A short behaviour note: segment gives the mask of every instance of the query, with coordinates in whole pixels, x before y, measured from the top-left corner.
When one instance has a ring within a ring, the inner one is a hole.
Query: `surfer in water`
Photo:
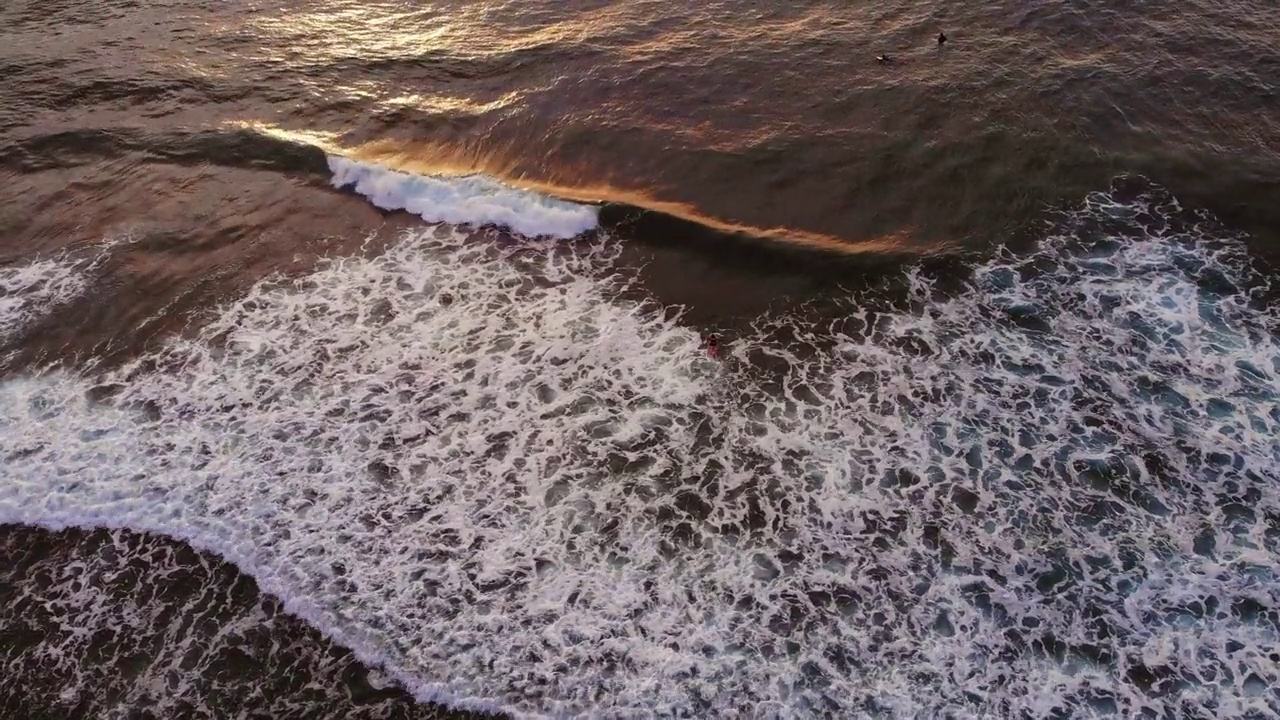
[[[720,349],[718,335],[713,333],[707,337],[705,346],[706,352],[709,358],[716,360],[720,358]]]

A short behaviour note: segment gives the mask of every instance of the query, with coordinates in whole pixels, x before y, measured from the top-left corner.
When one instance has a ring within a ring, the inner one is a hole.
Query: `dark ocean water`
[[[20,718],[420,718],[475,711],[526,717],[1057,717],[1260,718],[1280,715],[1280,164],[1280,11],[1273,2],[622,2],[8,1],[0,11],[0,716]],[[720,360],[702,349],[710,332],[723,336]]]

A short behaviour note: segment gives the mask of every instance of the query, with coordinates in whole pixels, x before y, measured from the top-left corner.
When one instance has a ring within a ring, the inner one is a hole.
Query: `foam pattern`
[[[350,187],[380,208],[388,210],[404,210],[430,221],[473,227],[496,225],[530,237],[572,238],[597,227],[598,211],[594,206],[569,202],[508,186],[483,175],[450,176],[413,174],[390,169],[378,164],[366,163],[339,156],[329,156],[328,163],[333,175],[332,184],[339,188]]]
[[[0,343],[13,339],[33,322],[50,311],[83,294],[88,284],[87,266],[92,266],[96,261],[75,261],[68,255],[63,255],[26,264],[0,267]]]
[[[185,720],[239,720],[301,718],[324,720],[405,720],[440,717],[432,706],[417,704],[397,692],[381,689],[381,679],[366,672],[351,655],[329,645],[270,598],[259,596],[249,578],[228,565],[161,536],[117,530],[55,535],[27,528],[4,527],[0,535],[0,624],[7,640],[0,647],[0,709],[5,718],[92,718],[96,720],[180,719]]]
[[[526,716],[681,717],[1270,717],[1280,710],[1280,440],[1280,315],[1256,301],[1259,286],[1236,241],[1156,188],[1123,186],[1091,196],[1030,253],[1005,252],[975,267],[965,292],[944,294],[914,270],[905,302],[878,311],[855,296],[836,324],[776,316],[727,344],[724,364],[705,359],[695,333],[657,308],[629,301],[612,245],[532,243],[503,251],[443,227],[410,236],[378,257],[336,259],[301,281],[265,283],[223,309],[202,332],[97,380],[51,371],[0,384],[0,523],[125,527],[175,536],[234,561],[295,613],[399,679],[419,697]]]

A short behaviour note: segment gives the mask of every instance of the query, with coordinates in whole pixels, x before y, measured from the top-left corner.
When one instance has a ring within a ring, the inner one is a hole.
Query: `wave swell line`
[[[482,175],[449,176],[412,174],[339,156],[329,156],[328,163],[333,175],[332,184],[339,189],[349,187],[378,207],[387,210],[403,210],[419,216],[428,221],[467,226],[497,225],[529,237],[572,238],[594,229],[598,222],[598,210],[595,206],[573,203],[505,185]]]

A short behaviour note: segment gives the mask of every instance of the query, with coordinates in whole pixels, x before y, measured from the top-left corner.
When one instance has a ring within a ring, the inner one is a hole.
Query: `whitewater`
[[[528,237],[572,238],[595,228],[598,222],[598,209],[594,206],[569,202],[510,186],[483,175],[427,175],[397,171],[380,164],[364,162],[332,154],[326,158],[335,188],[348,188],[365,197],[374,205],[385,210],[403,210],[435,223],[446,223],[467,227],[498,226]]]
[[[1058,216],[1035,248],[976,262],[963,292],[942,292],[921,269],[907,270],[907,297],[884,308],[852,292],[839,322],[773,315],[727,343],[724,363],[706,358],[698,331],[644,296],[618,261],[619,237],[572,238],[592,227],[590,209],[470,181],[422,180],[335,162],[335,182],[422,215],[432,224],[373,254],[329,259],[305,278],[271,278],[205,317],[197,330],[116,369],[37,369],[0,381],[0,524],[125,528],[174,537],[230,560],[295,613],[424,699],[527,717],[1116,716],[1258,717],[1280,711],[1280,488],[1280,311],[1261,302],[1266,280],[1252,271],[1239,240],[1153,186],[1113,188]],[[0,331],[9,334],[84,288],[108,245],[0,270]],[[540,239],[500,245],[454,225],[505,224]]]

